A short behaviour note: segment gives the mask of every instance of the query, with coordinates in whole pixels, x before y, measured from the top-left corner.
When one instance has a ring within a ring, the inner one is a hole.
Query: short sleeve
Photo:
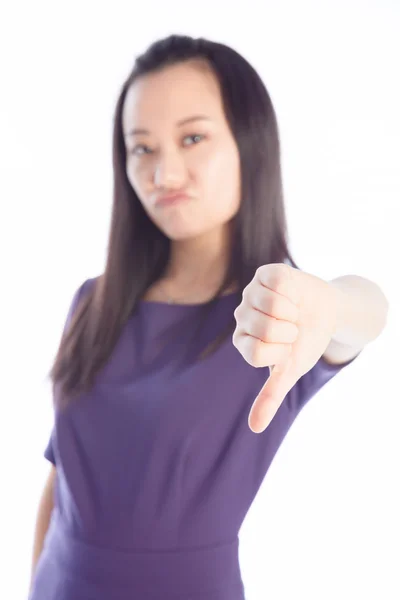
[[[63,334],[64,334],[71,322],[73,316],[76,310],[80,300],[88,286],[88,284],[94,280],[90,279],[84,282],[77,290],[74,294],[68,311],[63,330]]]
[[[64,326],[62,336],[64,334],[68,327],[71,321],[80,300],[89,282],[94,280],[86,280],[78,289],[74,294],[67,315]],[[56,436],[55,428],[52,429],[51,435],[44,452],[44,457],[54,465],[56,465],[56,460],[54,448],[55,442],[55,434]]]
[[[322,356],[312,368],[300,378],[292,389],[289,394],[289,401],[291,408],[298,412],[317,392],[339,373],[355,361],[363,351],[360,351],[355,357],[343,363],[337,364],[328,363]]]
[[[54,465],[56,465],[56,461],[54,452],[53,443],[53,437],[54,429],[50,438],[46,448],[44,452],[44,457]]]

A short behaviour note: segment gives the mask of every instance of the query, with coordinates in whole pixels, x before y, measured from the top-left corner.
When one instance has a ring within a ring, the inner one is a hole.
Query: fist
[[[241,304],[236,309],[234,315],[237,324],[233,337],[233,343],[249,364],[255,367],[263,367],[284,364],[288,359],[292,350],[292,344],[296,341],[298,334],[299,307],[296,303],[297,293],[293,285],[290,268],[283,264],[271,264],[259,268],[250,284],[244,290]]]
[[[235,311],[236,327],[233,337],[233,343],[248,363],[255,367],[271,367],[271,375],[257,397],[250,414],[249,424],[251,429],[256,432],[264,430],[272,419],[286,395],[298,380],[315,365],[328,346],[336,327],[336,297],[332,286],[323,280],[282,263],[264,265],[257,270],[253,279],[243,292],[242,302]]]

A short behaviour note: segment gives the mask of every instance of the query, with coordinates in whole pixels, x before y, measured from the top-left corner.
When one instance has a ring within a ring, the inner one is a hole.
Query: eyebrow
[[[181,120],[177,122],[177,126],[179,127],[192,122],[200,120],[206,120],[211,121],[210,117],[203,115],[196,115]],[[128,131],[124,136],[125,138],[131,136],[137,135],[150,134],[150,131],[142,128],[136,128]]]

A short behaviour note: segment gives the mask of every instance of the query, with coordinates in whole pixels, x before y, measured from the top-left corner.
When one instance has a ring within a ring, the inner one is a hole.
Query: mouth
[[[172,206],[186,201],[190,199],[188,195],[183,193],[173,193],[175,194],[171,194],[163,196],[158,199],[157,200],[155,204],[156,207]]]

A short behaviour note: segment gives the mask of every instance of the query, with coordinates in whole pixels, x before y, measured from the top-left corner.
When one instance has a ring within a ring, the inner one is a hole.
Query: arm
[[[53,498],[54,494],[54,485],[56,474],[56,468],[52,466],[41,497],[38,510],[34,538],[32,563],[31,572],[31,580],[30,584],[32,585],[36,567],[38,561],[43,548],[44,540],[47,533],[54,504]]]
[[[386,324],[389,306],[386,298],[379,286],[373,282],[356,275],[345,275],[328,282],[332,285],[337,301],[337,327],[329,345],[323,355],[324,360],[332,364],[340,364],[348,361],[353,358],[363,349],[365,345],[377,338],[383,330]]]

